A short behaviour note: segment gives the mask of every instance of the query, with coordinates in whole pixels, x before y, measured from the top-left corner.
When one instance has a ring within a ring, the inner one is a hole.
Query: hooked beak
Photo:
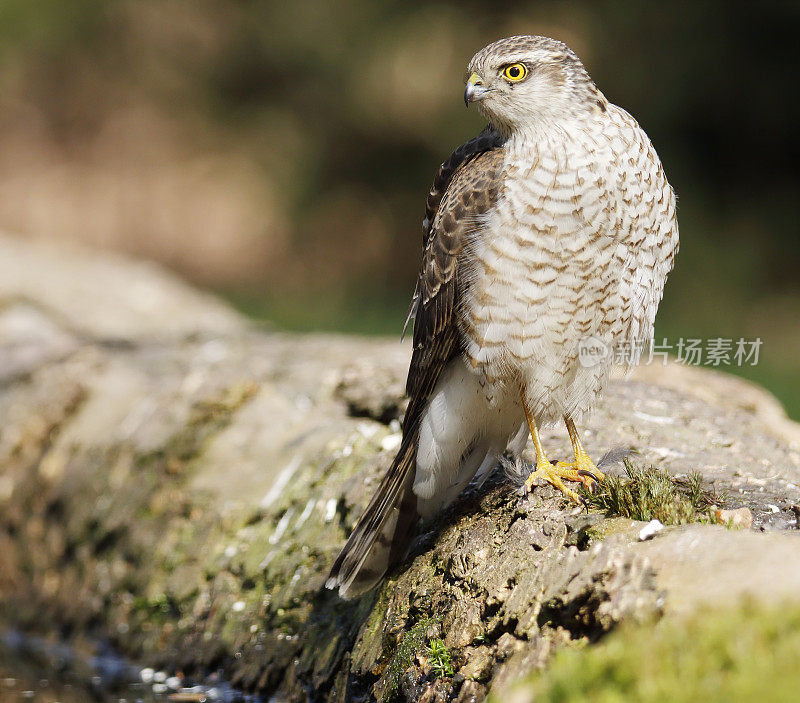
[[[477,73],[473,72],[470,76],[467,82],[464,97],[465,105],[468,107],[471,102],[482,100],[490,91],[490,90],[485,87],[482,79]]]

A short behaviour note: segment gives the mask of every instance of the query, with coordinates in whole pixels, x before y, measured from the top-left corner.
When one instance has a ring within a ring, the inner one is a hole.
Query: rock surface
[[[422,532],[405,564],[374,593],[350,603],[323,589],[325,574],[398,445],[408,343],[331,336],[281,334],[250,325],[222,304],[151,266],[35,247],[0,235],[0,618],[8,625],[78,637],[101,634],[140,663],[203,675],[221,669],[239,686],[278,694],[278,700],[481,700],[490,691],[500,698],[517,677],[546,664],[554,650],[577,639],[596,640],[622,621],[685,614],[707,603],[734,602],[745,595],[762,600],[798,599],[800,532],[793,506],[800,504],[800,431],[770,395],[750,383],[719,373],[671,365],[651,365],[613,383],[585,428],[585,444],[595,457],[612,447],[636,448],[644,461],[679,475],[698,470],[732,508],[747,507],[753,515],[752,530],[696,525],[665,529],[644,543],[637,538],[643,524],[619,519],[602,522],[607,538],[588,543],[577,538],[585,524],[605,519],[578,513],[548,487],[521,499],[499,472],[481,491],[472,490]],[[432,638],[443,640],[454,676],[440,676],[428,648]],[[563,430],[543,434],[553,458],[565,457],[569,446]]]

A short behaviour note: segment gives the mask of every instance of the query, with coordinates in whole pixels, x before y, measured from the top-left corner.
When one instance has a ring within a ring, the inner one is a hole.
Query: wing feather
[[[430,230],[426,236],[422,264],[415,291],[416,307],[413,341],[414,350],[408,376],[406,389],[411,401],[404,425],[409,426],[417,421],[444,366],[454,355],[462,351],[455,312],[467,278],[470,264],[464,253],[466,244],[480,230],[485,216],[494,204],[499,193],[503,160],[502,144],[495,133],[485,133],[455,151],[459,156],[459,165],[453,169],[448,186],[441,196],[435,186],[429,195],[428,205],[431,216]],[[441,170],[450,171],[446,161]]]
[[[427,249],[430,239],[436,234],[435,223],[442,201],[450,186],[455,180],[455,175],[460,169],[477,156],[486,152],[498,149],[502,146],[502,139],[490,124],[479,135],[458,147],[439,167],[427,197],[425,216],[422,224],[423,230],[423,256]],[[415,319],[418,309],[420,288],[417,282],[403,330],[403,337],[411,319]],[[457,219],[461,219],[466,213],[456,208],[453,214]]]
[[[407,391],[410,401],[404,420],[401,446],[393,462],[334,564],[326,584],[330,588],[338,587],[341,597],[352,597],[371,589],[392,566],[401,560],[406,552],[417,517],[416,497],[412,490],[415,467],[419,423],[433,389],[449,361],[463,350],[456,314],[467,262],[463,254],[466,241],[480,228],[483,217],[493,205],[498,195],[503,156],[500,138],[493,130],[487,129],[474,139],[459,147],[439,169],[427,200],[422,264],[409,317],[415,313],[412,357],[407,382]]]

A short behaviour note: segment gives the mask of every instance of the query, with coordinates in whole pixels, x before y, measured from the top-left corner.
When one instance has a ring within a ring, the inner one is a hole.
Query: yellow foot
[[[583,484],[590,492],[594,492],[598,483],[605,478],[604,473],[598,469],[588,455],[584,453],[577,456],[573,462],[558,462],[554,469],[561,477],[567,480],[579,482]]]
[[[578,475],[576,470],[564,470],[545,461],[542,462],[537,462],[537,468],[530,474],[525,482],[523,489],[525,493],[531,492],[537,479],[543,479],[552,485],[577,504],[581,504],[584,502],[577,493],[566,486],[561,478],[583,482],[583,476],[576,478]]]

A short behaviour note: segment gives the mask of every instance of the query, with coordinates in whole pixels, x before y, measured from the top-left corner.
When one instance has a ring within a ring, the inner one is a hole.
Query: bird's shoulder
[[[617,150],[613,163],[615,168],[614,175],[621,187],[617,189],[617,195],[627,207],[634,205],[641,211],[642,216],[641,226],[651,228],[657,224],[677,229],[675,194],[667,178],[661,161],[649,136],[632,115],[619,106],[609,104],[608,115],[615,128],[611,134],[616,138]]]
[[[675,193],[667,178],[662,163],[650,138],[634,117],[621,107],[609,103],[607,115],[613,128],[605,131],[613,150],[613,158],[608,161],[608,182],[615,186],[604,190],[606,197],[612,201],[610,210],[616,214],[610,227],[616,238],[622,234],[629,253],[629,261],[641,271],[652,270],[653,276],[663,280],[672,268],[679,245],[679,236]],[[637,300],[647,300],[638,294],[631,297]],[[651,304],[657,306],[657,299]]]
[[[439,167],[434,177],[426,202],[425,217],[423,221],[423,243],[427,242],[443,202],[448,194],[452,196],[453,192],[468,185],[470,180],[480,175],[487,162],[497,161],[502,152],[504,139],[490,124],[480,134],[457,147]]]

